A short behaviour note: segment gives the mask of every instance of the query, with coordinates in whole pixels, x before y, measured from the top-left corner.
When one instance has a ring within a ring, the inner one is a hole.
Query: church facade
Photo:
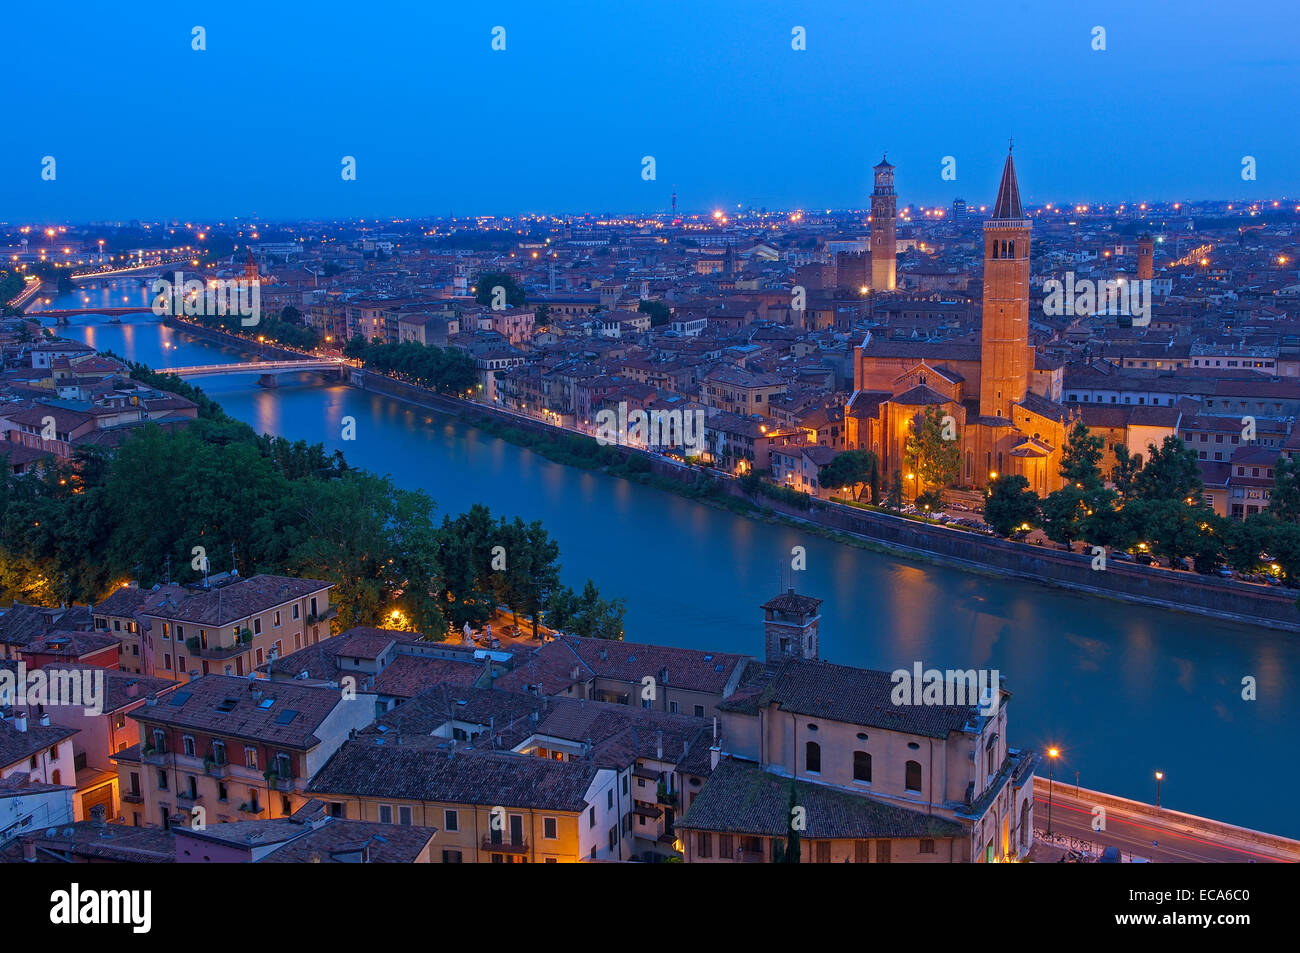
[[[960,448],[959,485],[983,488],[999,475],[1024,475],[1031,489],[1041,496],[1061,488],[1060,459],[1071,417],[1061,403],[1061,366],[1039,357],[1029,341],[1030,222],[1023,212],[1014,163],[1008,152],[991,218],[984,223],[984,282],[981,336],[940,342],[889,341],[869,335],[854,351],[854,390],[845,409],[846,449],[868,449],[878,456],[882,474],[908,473],[904,452],[906,438],[931,406],[942,416],[952,418]]]

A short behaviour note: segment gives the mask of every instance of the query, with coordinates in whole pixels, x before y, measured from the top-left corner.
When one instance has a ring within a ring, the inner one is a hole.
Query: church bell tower
[[[984,268],[980,387],[980,415],[1011,420],[1011,406],[1025,397],[1033,364],[1028,322],[1031,224],[1023,212],[1014,163],[1009,149],[991,218],[984,223]]]

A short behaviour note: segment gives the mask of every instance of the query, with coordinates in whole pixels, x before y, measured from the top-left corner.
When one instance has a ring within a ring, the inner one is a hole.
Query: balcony
[[[126,792],[121,794],[121,801],[125,803],[138,804],[142,804],[145,802],[142,794],[138,792]]]
[[[526,853],[529,849],[527,838],[515,841],[494,841],[489,834],[482,837],[482,849],[489,852],[519,854]]]
[[[141,755],[142,761],[147,764],[157,766],[167,766],[170,762],[169,753],[164,749],[159,749],[151,746],[141,749]]]
[[[190,803],[191,804],[196,802],[202,800],[203,795],[199,793],[192,793],[188,791],[181,791],[176,794],[178,802]]]
[[[205,772],[212,777],[220,779],[228,777],[230,772],[230,766],[228,762],[224,762],[218,763],[209,759],[204,762]]]

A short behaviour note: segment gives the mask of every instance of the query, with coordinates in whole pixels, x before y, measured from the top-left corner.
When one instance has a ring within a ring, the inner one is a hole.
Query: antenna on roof
[[[167,585],[171,586],[171,574],[170,570],[171,564],[171,556],[169,553],[166,557],[166,581]]]

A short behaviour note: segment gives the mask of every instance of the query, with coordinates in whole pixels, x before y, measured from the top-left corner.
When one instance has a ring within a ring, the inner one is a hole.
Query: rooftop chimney
[[[20,732],[26,732],[28,725],[27,712],[25,711],[19,711],[14,714],[13,723],[16,730]]]
[[[106,821],[106,806],[102,804],[97,804],[91,808],[90,814],[93,825],[97,828],[104,828],[107,826]]]
[[[157,705],[157,693],[151,692],[146,695],[146,707],[153,707]]]
[[[138,697],[139,693],[139,685],[137,680],[131,679],[125,687],[125,692],[128,697]]]
[[[38,724],[43,727],[49,727],[51,723],[49,714],[44,712],[39,715]]]

